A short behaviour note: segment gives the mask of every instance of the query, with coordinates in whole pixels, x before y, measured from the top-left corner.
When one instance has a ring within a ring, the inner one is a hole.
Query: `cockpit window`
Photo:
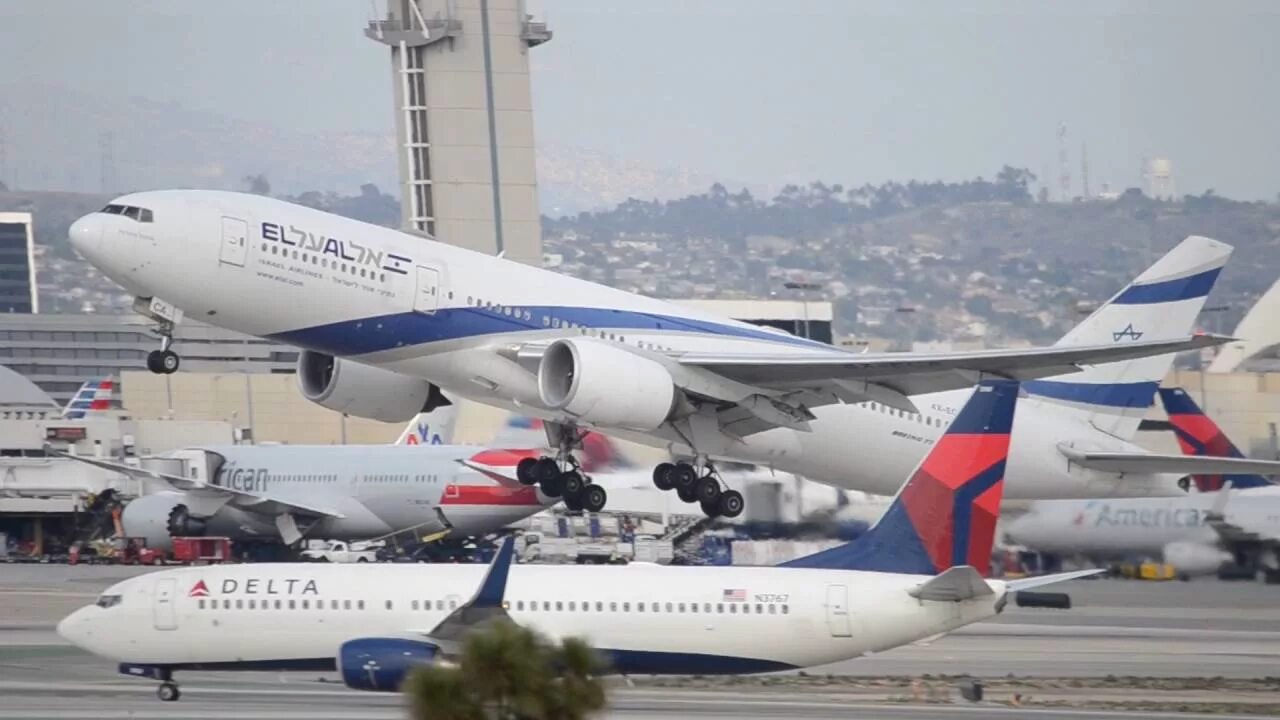
[[[101,608],[109,608],[118,605],[122,602],[122,595],[111,595],[106,594],[99,596],[95,604]]]
[[[109,204],[100,211],[107,214],[122,215],[139,222],[146,223],[150,223],[154,222],[154,216],[152,210],[135,206],[130,206],[115,204]]]

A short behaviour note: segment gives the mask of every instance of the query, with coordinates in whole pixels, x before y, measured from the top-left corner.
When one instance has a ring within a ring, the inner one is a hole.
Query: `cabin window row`
[[[321,599],[235,599],[224,598],[220,601],[216,599],[199,599],[197,605],[198,609],[223,610],[238,609],[285,610],[307,609],[326,610],[364,610],[366,606],[365,600],[329,600],[327,604],[325,600]]]
[[[627,343],[626,337],[620,334],[609,332],[558,318],[554,316],[544,314],[539,317],[544,328],[577,330],[579,334],[617,342]],[[533,322],[533,316],[530,311],[494,303],[468,295],[466,304],[491,312],[527,322]],[[635,345],[643,349],[666,351],[672,349],[655,343],[636,340]]]
[[[920,423],[924,424],[931,427],[942,427],[946,424],[942,418],[936,418],[919,413],[914,413],[885,405],[877,402],[870,402],[865,405],[871,410],[892,416],[913,419]]]
[[[358,266],[353,263],[349,264],[311,253],[283,248],[273,243],[264,243],[260,246],[263,252],[281,256],[285,259],[290,259],[309,264],[364,278],[386,282],[387,278],[386,273]]]
[[[727,603],[644,602],[614,601],[607,602],[573,601],[529,601],[517,600],[514,604],[515,611],[570,612],[599,612],[648,613],[733,614],[789,614],[789,604],[773,604],[733,602]],[[508,610],[512,609],[512,603],[508,600],[504,605]]]

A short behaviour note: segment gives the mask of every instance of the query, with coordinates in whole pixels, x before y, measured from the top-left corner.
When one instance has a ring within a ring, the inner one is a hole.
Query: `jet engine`
[[[1165,562],[1173,567],[1180,576],[1189,576],[1210,574],[1216,572],[1221,565],[1232,561],[1232,555],[1213,546],[1190,542],[1174,542],[1165,546],[1163,553]]]
[[[186,507],[182,502],[185,495],[175,492],[160,492],[154,494],[138,497],[125,505],[121,518],[124,534],[129,537],[142,537],[146,539],[148,547],[168,551],[172,547],[170,526],[175,514],[179,514],[179,507],[182,515],[186,516]],[[192,521],[198,519],[186,517]]]
[[[302,394],[308,399],[329,409],[346,414],[388,422],[405,422],[422,412],[427,412],[449,403],[437,387],[423,380],[324,354],[310,351],[302,351],[297,361],[297,377]]]
[[[346,685],[354,689],[390,692],[398,691],[400,686],[411,670],[418,666],[432,663],[437,653],[437,647],[429,643],[401,638],[361,638],[345,642],[340,646],[337,658],[337,667]]]
[[[605,342],[582,338],[572,338],[555,341],[544,352],[538,368],[539,397],[547,407],[566,412],[590,424],[647,431],[656,429],[669,419],[676,404],[676,387],[670,372],[660,363]]]

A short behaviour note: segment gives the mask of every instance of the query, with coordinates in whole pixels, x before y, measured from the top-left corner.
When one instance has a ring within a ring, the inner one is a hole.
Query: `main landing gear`
[[[576,428],[568,425],[559,427],[558,438],[559,451],[557,459],[547,456],[522,459],[517,466],[517,478],[523,485],[537,485],[543,494],[552,498],[562,498],[568,511],[585,511],[594,513],[603,510],[607,502],[607,493],[603,488],[593,483],[590,477],[583,473],[579,463],[572,451],[581,446],[581,436]]]
[[[686,462],[662,463],[656,466],[653,473],[653,482],[657,488],[664,491],[674,489],[682,501],[689,503],[699,503],[704,513],[710,517],[722,516],[729,518],[737,517],[743,512],[745,504],[742,494],[735,490],[722,488],[722,482],[717,473],[710,463],[704,463],[705,471],[701,475],[695,466]]]
[[[178,370],[180,363],[180,358],[170,347],[172,343],[173,323],[162,320],[159,326],[159,332],[161,336],[161,349],[149,352],[146,362],[148,370],[156,374],[172,374]]]

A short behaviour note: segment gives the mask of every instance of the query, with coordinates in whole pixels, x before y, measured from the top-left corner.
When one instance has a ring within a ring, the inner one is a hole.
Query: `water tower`
[[[1173,199],[1176,195],[1176,188],[1171,161],[1166,158],[1153,158],[1147,162],[1144,171],[1144,176],[1147,182],[1148,195],[1153,198],[1162,199],[1166,198]]]

